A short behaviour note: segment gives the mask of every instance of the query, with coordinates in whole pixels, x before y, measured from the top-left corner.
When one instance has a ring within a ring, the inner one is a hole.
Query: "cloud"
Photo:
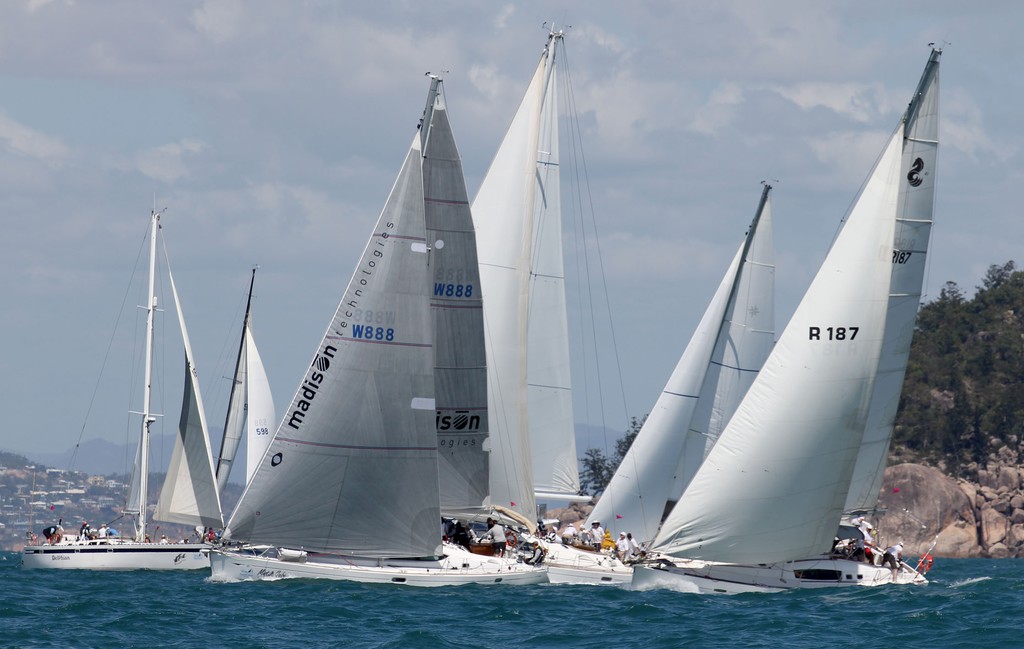
[[[736,83],[725,82],[713,91],[706,104],[698,109],[689,126],[690,129],[704,135],[714,135],[730,124],[735,116],[735,107],[742,103],[744,99],[743,89]]]
[[[162,145],[142,152],[136,156],[135,163],[138,170],[145,175],[156,180],[167,183],[171,183],[189,175],[185,159],[188,156],[200,153],[208,147],[198,140],[186,139],[181,141]]]
[[[821,107],[828,109],[842,116],[864,124],[870,123],[880,115],[892,111],[894,104],[882,84],[844,83],[800,83],[788,86],[771,86],[771,90],[805,110]]]
[[[219,44],[233,40],[238,33],[238,23],[244,9],[238,0],[207,0],[203,5],[192,12],[191,21],[196,30],[207,37],[211,41]]]
[[[504,29],[507,27],[509,18],[515,13],[515,7],[512,3],[504,6],[494,20],[494,26],[498,29]]]
[[[69,154],[68,148],[61,140],[38,132],[12,119],[4,114],[0,113],[0,142],[10,151],[37,159],[52,165],[62,162]]]

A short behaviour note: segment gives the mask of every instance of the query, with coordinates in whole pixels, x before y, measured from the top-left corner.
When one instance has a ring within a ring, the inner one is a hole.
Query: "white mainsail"
[[[867,425],[844,511],[871,511],[877,503],[885,468],[921,297],[933,215],[938,136],[939,50],[934,48],[904,118],[905,134],[895,236],[893,245],[892,280],[885,337]]]
[[[774,258],[771,223],[770,186],[766,185],[750,228],[651,413],[591,513],[587,521],[599,521],[615,534],[628,530],[640,541],[652,540],[666,514],[671,510],[727,423],[771,351],[774,340]]]
[[[654,549],[674,556],[731,563],[766,563],[790,561],[816,555],[831,547],[867,422],[875,373],[879,363],[888,306],[903,135],[902,123],[887,145],[822,266],[752,386],[655,538]]]
[[[174,448],[163,486],[154,513],[154,519],[159,521],[214,528],[223,527],[223,520],[204,410],[200,393],[199,383],[182,309],[168,261],[167,271],[178,317],[185,353],[185,382],[182,406]]]
[[[422,557],[440,555],[437,431],[434,408],[434,366],[427,258],[420,134],[416,135],[394,186],[336,312],[255,475],[246,488],[223,534],[230,539],[370,557]]]
[[[484,311],[489,386],[491,503],[511,509],[533,521],[537,497],[572,498],[580,492],[575,444],[562,252],[558,155],[556,50],[563,34],[551,33],[529,87],[471,206],[477,234],[481,281],[486,299]]]

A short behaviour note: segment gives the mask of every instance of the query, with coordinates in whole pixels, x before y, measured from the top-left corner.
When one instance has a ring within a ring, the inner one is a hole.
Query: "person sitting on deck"
[[[543,561],[547,553],[538,541],[533,541],[530,555],[523,559],[524,563],[531,565],[540,565]]]
[[[463,525],[461,521],[455,521],[454,530],[452,538],[453,543],[462,547],[469,551],[471,544],[471,539],[466,529]]]

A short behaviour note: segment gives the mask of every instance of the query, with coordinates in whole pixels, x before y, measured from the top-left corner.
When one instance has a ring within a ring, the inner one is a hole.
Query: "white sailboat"
[[[561,229],[558,115],[558,53],[564,45],[562,31],[551,32],[528,88],[474,200],[472,212],[477,233],[481,283],[484,290],[491,443],[490,494],[492,504],[512,509],[530,522],[536,520],[536,500],[588,501],[589,497],[581,496],[575,442]]]
[[[906,357],[893,337],[907,337],[917,308],[902,309],[904,293],[919,294],[922,274],[902,268],[926,249],[932,199],[910,201],[904,186],[920,187],[925,176],[934,182],[939,54],[937,49],[932,52],[914,98],[884,150],[825,261],[744,400],[657,534],[653,547],[669,560],[635,569],[633,587],[672,587],[704,592],[771,592],[795,588],[880,585],[886,583],[926,583],[924,577],[905,565],[897,571],[828,554],[851,488],[865,439],[877,456],[872,430],[881,426],[880,408],[898,399]],[[899,374],[900,381],[877,376]]]
[[[251,316],[251,303],[256,267],[252,273],[243,323],[241,338],[229,400],[216,473],[219,491],[223,492],[226,485],[238,450],[244,438],[246,445],[246,484],[251,479],[270,442],[273,427],[277,422],[269,382],[252,333]]]
[[[489,501],[491,514],[526,531],[525,540],[533,541],[538,500],[587,503],[591,497],[581,495],[575,439],[562,240],[559,143],[559,54],[564,45],[564,32],[552,29],[530,83],[475,198],[472,211],[477,234],[481,282],[486,299],[484,303],[490,423]],[[587,582],[628,581],[628,569],[612,557],[539,540],[546,549],[549,580],[562,581],[559,565],[588,566]]]
[[[157,253],[157,235],[160,228],[160,214],[154,211],[151,217],[145,367],[141,433],[129,495],[125,511],[133,520],[134,532],[131,538],[112,537],[91,539],[64,537],[59,543],[25,546],[22,564],[25,568],[116,570],[148,569],[159,570],[201,569],[209,567],[208,550],[210,546],[203,543],[149,543],[146,496],[148,485],[150,426],[157,420],[151,409],[154,318],[157,307],[155,280]],[[165,480],[154,513],[155,520],[188,525],[219,528],[223,522],[206,424],[195,366],[180,304],[168,263],[168,274],[178,316],[185,351],[185,385],[177,437]]]
[[[308,577],[423,586],[456,585],[470,583],[538,583],[546,580],[544,571],[503,557],[482,557],[441,543],[440,519],[438,407],[435,398],[438,383],[454,377],[436,371],[435,350],[460,341],[433,330],[461,305],[479,311],[479,288],[458,277],[447,278],[448,257],[462,255],[473,245],[472,226],[460,163],[448,121],[440,80],[433,76],[423,119],[380,218],[325,335],[258,468],[222,534],[228,545],[210,554],[215,579],[266,579]],[[429,236],[444,231],[451,241]],[[435,296],[436,286],[444,282],[443,295]]]
[[[704,314],[651,413],[586,521],[602,523],[616,538],[620,532],[630,532],[641,545],[650,542],[711,449],[760,370],[774,343],[774,256],[771,225],[770,186],[765,183],[753,221]]]

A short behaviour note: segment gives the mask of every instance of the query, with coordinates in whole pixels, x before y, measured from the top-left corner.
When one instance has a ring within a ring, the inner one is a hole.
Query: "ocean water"
[[[517,586],[473,586],[421,589],[311,580],[246,583],[209,583],[207,573],[22,571],[17,553],[0,553],[0,647],[96,647],[285,648],[328,647],[443,648],[447,649],[582,648],[770,647],[777,649],[840,647],[900,648],[1024,647],[1024,560],[936,560],[929,586],[835,589],[735,596],[706,596],[660,590],[636,592],[621,588],[555,585]]]

